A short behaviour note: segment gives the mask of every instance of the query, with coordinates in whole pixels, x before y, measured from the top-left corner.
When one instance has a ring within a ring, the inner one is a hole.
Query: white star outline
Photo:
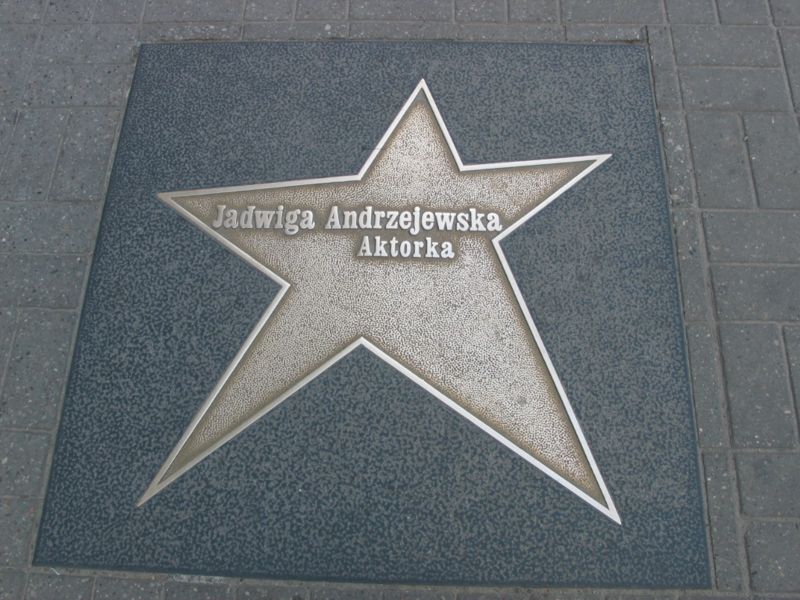
[[[421,79],[357,174],[353,175],[161,193],[157,194],[159,199],[236,255],[280,285],[280,290],[257,323],[156,475],[135,505],[141,506],[202,460],[232,439],[358,347],[364,347],[406,376],[437,399],[576,495],[620,526],[621,519],[594,458],[575,414],[501,247],[502,240],[611,157],[611,154],[464,165],[425,80]],[[450,150],[459,172],[512,168],[583,161],[592,163],[531,210],[493,238],[492,243],[514,294],[548,370],[606,504],[602,504],[472,414],[364,337],[360,337],[331,357],[278,397],[269,405],[244,422],[168,477],[164,476],[184,445],[281,301],[291,284],[235,245],[177,203],[173,199],[189,196],[347,182],[361,181],[379,155],[408,110],[417,99],[420,93],[424,94]]]

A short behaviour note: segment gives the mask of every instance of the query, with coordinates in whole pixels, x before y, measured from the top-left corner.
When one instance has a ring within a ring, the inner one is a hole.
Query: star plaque
[[[206,232],[283,286],[141,499],[142,503],[265,414],[361,344],[617,523],[620,519],[502,251],[501,240],[610,157],[606,155],[464,166],[424,80],[420,82],[357,175],[161,194],[160,198]]]
[[[674,256],[646,52],[630,46],[415,43],[146,44],[140,50],[89,278],[35,550],[35,564],[275,579],[550,586],[698,587],[708,584],[707,551]]]

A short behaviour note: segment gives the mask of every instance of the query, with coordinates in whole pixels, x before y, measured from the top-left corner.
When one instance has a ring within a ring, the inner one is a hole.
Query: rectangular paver
[[[453,13],[453,0],[429,0],[425,1],[415,0],[350,0],[350,18],[357,20],[396,20],[447,21],[452,19]]]
[[[104,192],[107,169],[111,158],[111,149],[120,115],[118,109],[100,108],[73,109],[61,146],[49,197],[55,200],[100,200]]]
[[[698,215],[693,211],[681,211],[673,212],[673,224],[675,229],[678,255],[678,263],[685,321],[691,322],[707,320],[710,316],[709,304],[710,294],[710,287],[706,272],[706,265],[703,257],[705,253],[701,237]]]
[[[42,491],[45,462],[50,446],[51,438],[50,434],[13,431],[0,431],[0,495],[22,497],[41,497]]]
[[[750,575],[752,588],[757,591],[786,592],[800,592],[800,571],[797,567],[796,557],[800,555],[800,524],[796,522],[768,522],[753,522],[747,530],[747,551],[750,562]]]
[[[158,582],[136,579],[127,579],[112,577],[97,577],[95,584],[95,588],[93,600],[161,600],[162,596],[162,585]]]
[[[97,225],[100,215],[100,208],[95,204],[75,203],[27,202],[0,202],[0,252],[7,253],[88,253],[93,250]]]
[[[775,111],[784,111],[790,108],[788,89],[785,84],[783,70],[773,68],[735,68],[713,67],[684,67],[679,70],[684,100],[687,108],[730,110]]]
[[[695,323],[687,326],[687,341],[691,368],[692,382],[699,441],[701,448],[714,447],[726,447],[730,445],[725,406],[724,390],[718,345],[713,327],[707,324]]]
[[[796,116],[788,114],[745,114],[744,119],[744,126],[747,137],[751,163],[759,205],[766,208],[800,209],[800,136]]]
[[[673,24],[702,23],[714,23],[716,20],[715,9],[713,0],[665,0],[666,11],[669,22]]]
[[[800,321],[800,266],[729,266],[717,265],[712,268],[712,277],[717,305],[718,316],[725,320]]]
[[[740,541],[735,503],[735,476],[730,467],[726,454],[722,452],[704,452],[703,459],[707,501],[711,534],[712,554],[714,566],[716,589],[737,592],[744,588],[741,560],[739,554]]]
[[[17,328],[17,332],[8,362],[8,369],[0,395],[0,428],[51,429],[55,426],[67,371],[67,360],[72,346],[76,317],[73,312],[61,311],[24,310],[21,315]]]
[[[672,26],[673,41],[678,64],[687,65],[728,66],[754,66],[775,67],[781,65],[776,36],[773,29],[768,27],[745,27],[688,25]]]
[[[798,464],[800,452],[786,453],[739,453],[736,458],[737,471],[739,475],[740,494],[742,509],[745,514],[757,517],[800,517],[800,504],[796,495],[800,489],[800,470]]]
[[[767,0],[717,0],[717,4],[720,22],[724,24],[745,25],[765,25],[771,23],[771,18]]]
[[[347,0],[297,0],[295,18],[301,20],[343,20],[347,18]]]
[[[664,17],[660,0],[561,0],[562,19],[566,22],[617,23],[634,23],[647,24],[663,22]]]
[[[703,216],[708,254],[711,261],[744,263],[749,262],[762,262],[800,263],[800,212],[708,211]]]
[[[509,21],[532,22],[557,22],[559,19],[559,8],[557,0],[508,0]]]
[[[753,207],[755,203],[753,184],[749,173],[744,136],[738,116],[734,114],[711,112],[700,112],[687,114],[689,136],[694,163],[699,206],[710,208],[728,207],[733,208]]]
[[[682,112],[662,110],[660,114],[662,139],[666,162],[670,200],[673,207],[684,207],[696,204],[693,188],[693,176],[690,147],[685,120]]]
[[[69,115],[68,111],[61,109],[46,109],[42,110],[27,110],[20,114],[4,163],[0,168],[0,200],[43,200],[46,196],[54,169],[62,137]]]
[[[682,107],[682,102],[670,32],[668,28],[659,26],[648,26],[646,29],[647,37],[652,64],[656,100],[660,110],[669,109],[678,109]]]
[[[30,498],[8,498],[0,497],[0,567],[26,567],[29,563],[29,548],[33,530],[34,516],[41,500]]]
[[[191,2],[176,2],[169,0],[148,0],[146,6],[143,19],[147,22],[164,21],[168,22],[181,21],[207,21],[234,20],[241,17],[245,0],[195,0]]]
[[[20,306],[54,308],[77,308],[80,298],[87,261],[86,257],[73,255],[0,255],[0,280],[7,283],[0,287],[0,307]]]
[[[774,325],[749,324],[745,325],[723,324],[720,329],[722,349],[734,446],[740,447],[765,448],[796,448],[796,426],[780,329]]]

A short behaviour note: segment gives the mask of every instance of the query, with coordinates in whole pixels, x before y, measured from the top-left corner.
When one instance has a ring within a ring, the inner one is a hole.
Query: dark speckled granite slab
[[[709,585],[705,529],[673,250],[646,52],[642,47],[431,43],[158,44],[142,48],[119,145],[83,313],[35,555],[36,564],[302,579],[650,587],[703,587]],[[427,80],[465,163],[612,153],[613,159],[528,222],[503,245],[622,518],[618,526],[363,349],[353,353],[139,509],[134,504],[275,293],[278,287],[154,198],[156,192],[348,174],[356,172],[421,77]]]

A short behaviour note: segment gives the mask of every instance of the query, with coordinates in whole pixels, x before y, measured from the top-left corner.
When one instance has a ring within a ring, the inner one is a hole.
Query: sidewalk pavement
[[[0,496],[0,598],[150,599],[209,598],[470,598],[800,598],[800,449],[797,444],[800,378],[800,0],[193,0],[6,0],[0,3]],[[253,581],[30,567],[31,556],[70,357],[113,153],[139,43],[184,40],[285,40],[290,39],[449,39],[482,41],[634,43],[649,46],[668,175],[704,475],[714,584],[712,592],[661,591],[469,589]]]

